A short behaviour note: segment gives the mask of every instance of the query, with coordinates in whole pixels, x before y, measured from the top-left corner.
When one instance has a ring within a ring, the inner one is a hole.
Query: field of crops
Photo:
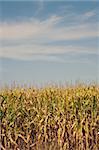
[[[98,146],[99,138],[99,111],[98,113],[99,107],[99,85],[87,85],[81,84],[83,85],[67,86],[69,87],[56,86],[41,88],[22,88],[18,87],[8,88],[4,88],[0,90],[0,116],[1,120],[0,124],[1,128],[1,136],[0,140],[1,144],[1,149],[4,150],[99,150],[99,144]]]

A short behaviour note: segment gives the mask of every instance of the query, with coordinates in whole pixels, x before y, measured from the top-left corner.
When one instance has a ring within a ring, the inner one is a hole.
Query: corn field
[[[66,87],[60,86],[52,86],[40,88],[35,88],[31,87],[29,88],[15,87],[11,88],[5,87],[0,90],[0,121],[1,119],[0,126],[0,133],[1,131],[0,144],[1,150],[99,150],[99,143],[98,145],[99,139],[99,85],[86,85],[82,84],[80,85],[70,86]]]

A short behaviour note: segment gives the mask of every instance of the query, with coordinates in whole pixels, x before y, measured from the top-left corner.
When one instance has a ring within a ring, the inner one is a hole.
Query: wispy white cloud
[[[89,11],[87,12],[86,12],[84,16],[87,18],[90,18],[96,15],[95,11]]]
[[[59,25],[64,18],[62,17],[53,15],[49,18],[45,20],[39,21],[41,20],[33,19],[29,20],[25,22],[18,22],[6,23],[8,22],[2,23],[0,25],[0,39],[25,39],[29,38],[36,39],[43,38],[50,40],[50,39],[57,40],[73,40],[81,38],[94,37],[95,37],[99,36],[99,34],[97,30],[97,25],[93,23],[91,24],[86,23],[80,24],[73,26],[63,26]],[[87,15],[88,17],[88,14]]]
[[[0,46],[0,57],[7,58],[17,59],[22,60],[42,60],[55,61],[63,63],[64,62],[68,62],[66,61],[59,56],[60,54],[64,54],[67,55],[71,53],[80,54],[98,54],[96,50],[94,48],[90,47],[82,47],[78,46],[80,47],[70,45],[66,46],[58,45],[60,46],[54,45],[49,45],[45,44],[47,45],[37,44],[25,44],[21,45],[5,46],[3,44],[2,49]],[[59,55],[57,56],[55,56],[55,55]]]
[[[62,46],[61,44],[57,46],[57,44],[53,45],[50,45],[44,44],[44,41],[48,41],[47,42],[51,41],[56,42],[54,41],[71,40],[76,40],[90,38],[99,37],[98,24],[99,23],[89,23],[83,22],[82,24],[76,23],[76,25],[64,25],[63,27],[62,21],[67,18],[65,18],[61,16],[52,15],[52,16],[46,19],[41,21],[38,19],[33,18],[27,21],[17,22],[9,22],[11,23],[5,22],[1,22],[0,25],[0,40],[3,40],[10,41],[10,43],[14,41],[22,41],[26,40],[20,45],[10,45],[6,46],[1,44],[0,49],[0,57],[11,58],[15,59],[28,60],[33,60],[37,59],[53,61],[65,62],[65,61],[59,58],[54,56],[50,56],[50,55],[57,54],[65,54],[70,52],[81,53],[97,53],[97,50],[93,50],[95,49],[91,47],[71,46],[73,45]],[[92,12],[86,12],[86,13],[82,15],[83,17],[81,18],[89,18],[94,16],[95,12],[90,11]],[[37,42],[30,44],[29,39],[30,39]],[[75,15],[75,22],[77,21],[77,17],[81,17],[79,15],[76,17]],[[66,21],[70,22],[69,17]],[[73,21],[74,23],[74,19],[72,17]],[[38,43],[42,42],[41,43],[41,44]]]
[[[43,7],[44,3],[43,5],[44,1],[45,0],[40,0],[37,2],[38,6],[37,11],[36,11],[34,16],[36,16],[40,14],[43,10],[44,6]]]

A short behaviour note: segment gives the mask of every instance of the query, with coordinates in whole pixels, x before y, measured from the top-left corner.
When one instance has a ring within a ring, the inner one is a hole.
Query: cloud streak
[[[50,45],[34,44],[28,44],[24,45],[25,44],[21,45],[2,46],[2,50],[0,52],[0,57],[7,58],[17,59],[22,60],[43,60],[41,59],[47,60],[48,58],[48,62],[50,59],[50,61],[54,61],[55,58],[55,61],[60,62],[67,62],[63,59],[60,59],[60,55],[63,54],[67,55],[72,53],[79,54],[98,54],[96,50],[94,48],[90,47],[82,47],[78,46],[80,47],[70,45],[66,46],[58,45],[60,46],[54,45]],[[54,55],[58,55],[58,57],[57,57]]]
[[[65,46],[61,45],[61,44],[57,46],[57,44],[53,45],[49,45],[44,43],[51,41],[52,42],[60,41],[77,40],[82,39],[99,38],[98,23],[88,23],[83,21],[82,25],[76,22],[77,21],[77,17],[79,18],[80,16],[75,17],[75,22],[73,18],[73,23],[77,23],[74,26],[74,24],[69,25],[63,24],[62,23],[66,17],[53,15],[48,18],[44,20],[41,20],[33,18],[26,21],[14,22],[9,22],[11,23],[5,22],[1,22],[0,25],[0,40],[13,42],[14,41],[20,41],[22,45],[18,44],[14,45],[9,45],[7,46],[3,44],[1,44],[0,49],[0,57],[24,60],[44,60],[64,62],[66,61],[54,56],[50,56],[50,55],[61,54],[66,54],[71,52],[76,53],[91,53],[96,54],[98,50],[94,50],[91,46],[87,47],[67,45]],[[90,11],[82,15],[82,18],[85,18],[85,20],[94,16],[96,12]],[[37,41],[30,44],[29,40],[35,41]],[[69,19],[68,17],[68,22],[72,19],[71,18]],[[42,8],[42,5],[39,7]],[[22,42],[25,41],[27,42]]]
[[[24,22],[5,23],[1,23],[0,26],[0,39],[7,39],[5,40],[14,39],[26,39],[30,38],[35,39],[43,38],[50,40],[74,40],[82,38],[84,38],[99,37],[99,34],[97,30],[98,26],[97,25],[93,23],[94,24],[80,24],[73,26],[63,26],[59,25],[63,19],[63,17],[57,16],[51,16],[51,17],[43,21],[41,21],[34,19]]]

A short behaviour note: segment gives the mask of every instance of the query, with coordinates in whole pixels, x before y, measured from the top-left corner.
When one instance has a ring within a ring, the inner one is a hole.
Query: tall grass
[[[7,88],[1,89],[0,94],[0,102],[1,106],[0,110],[1,126],[1,140],[0,138],[1,145],[1,149],[6,150],[98,150],[99,148],[98,142],[99,138],[98,132],[99,126],[99,85],[89,85],[91,86],[83,85],[75,85],[77,86],[66,87],[68,88],[55,86],[40,89],[34,88],[25,88],[13,87],[13,89]]]

